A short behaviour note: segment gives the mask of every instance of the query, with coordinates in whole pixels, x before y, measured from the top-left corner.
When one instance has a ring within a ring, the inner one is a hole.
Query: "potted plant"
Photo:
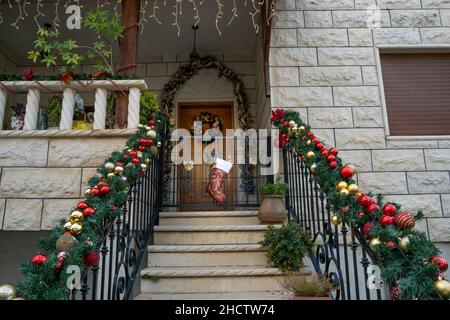
[[[51,129],[59,129],[61,116],[62,108],[62,98],[59,96],[52,96],[48,101],[46,109],[47,118],[48,124],[48,128]]]
[[[13,113],[11,117],[11,120],[10,125],[12,130],[22,130],[24,126],[24,121],[26,109],[25,105],[21,104],[22,103],[18,103],[15,105],[11,106],[11,109]]]
[[[140,123],[145,124],[143,123],[148,124],[149,120],[153,118],[154,114],[159,111],[160,108],[158,103],[158,99],[156,94],[150,91],[143,91],[141,92],[140,101]]]
[[[298,225],[295,222],[292,221],[278,228],[273,226],[269,226],[266,232],[263,240],[259,242],[263,250],[265,250],[269,262],[275,267],[284,272],[298,272],[303,266],[303,261],[304,257],[310,255],[313,249],[313,245],[311,237]]]
[[[92,130],[93,127],[92,122],[94,121],[89,121],[89,116],[90,114],[85,112],[84,103],[84,101],[81,96],[77,93],[74,97],[75,104],[74,105],[74,118],[72,128],[74,130]]]
[[[295,274],[290,274],[285,277],[283,282],[283,286],[294,294],[294,300],[332,300],[330,295],[330,291],[333,287],[329,279],[324,276],[320,276],[316,275],[312,276],[308,276]]]
[[[287,185],[283,183],[278,183],[272,184],[264,184],[259,187],[259,191],[262,198],[262,202],[259,209],[258,216],[259,220],[263,223],[278,224],[282,223],[285,221],[287,214],[286,206],[283,200],[288,189]]]

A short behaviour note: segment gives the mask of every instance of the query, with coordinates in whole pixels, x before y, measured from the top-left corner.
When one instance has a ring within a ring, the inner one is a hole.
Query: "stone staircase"
[[[282,278],[281,273],[278,269],[269,267],[265,254],[257,243],[263,238],[267,225],[261,225],[257,217],[257,211],[215,211],[213,212],[164,212],[160,214],[160,225],[155,227],[154,244],[148,247],[148,267],[141,271],[141,293],[136,299],[142,300],[159,299],[239,299],[247,300],[260,299],[292,299],[292,294],[285,290],[279,282]]]

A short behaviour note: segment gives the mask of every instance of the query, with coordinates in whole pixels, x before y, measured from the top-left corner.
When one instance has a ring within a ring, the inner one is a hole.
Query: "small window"
[[[396,136],[403,135],[450,135],[450,53],[382,53],[380,57],[390,135]]]

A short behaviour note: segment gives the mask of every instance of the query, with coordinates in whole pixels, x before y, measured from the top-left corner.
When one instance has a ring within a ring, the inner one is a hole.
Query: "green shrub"
[[[259,191],[261,195],[274,195],[283,196],[287,193],[288,188],[287,184],[281,183],[272,184],[268,183],[269,184],[264,184],[259,187]]]
[[[59,96],[52,96],[48,101],[48,103],[46,109],[47,117],[49,125],[49,127],[53,127],[57,126],[59,127],[61,117],[62,107],[62,101],[63,99]]]
[[[151,117],[151,115],[160,110],[160,105],[159,107],[158,99],[156,94],[150,91],[143,91],[141,92],[140,103],[140,123],[143,124],[148,124],[148,122]]]
[[[321,276],[308,276],[292,274],[293,275],[287,275],[283,282],[284,287],[292,292],[297,296],[310,297],[325,297],[329,295],[330,291],[333,287],[328,278]]]
[[[269,261],[277,268],[284,272],[295,272],[300,270],[303,265],[303,258],[312,253],[313,245],[311,238],[301,227],[292,221],[287,224],[283,225],[279,228],[269,226],[264,238],[261,242],[259,242],[263,249],[267,251],[266,255]]]

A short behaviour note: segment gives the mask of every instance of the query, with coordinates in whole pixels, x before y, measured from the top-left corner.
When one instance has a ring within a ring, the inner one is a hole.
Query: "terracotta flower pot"
[[[259,209],[258,216],[259,220],[263,223],[270,224],[281,224],[286,220],[287,212],[285,204],[283,200],[285,196],[271,195],[262,196],[263,201],[262,202]]]

